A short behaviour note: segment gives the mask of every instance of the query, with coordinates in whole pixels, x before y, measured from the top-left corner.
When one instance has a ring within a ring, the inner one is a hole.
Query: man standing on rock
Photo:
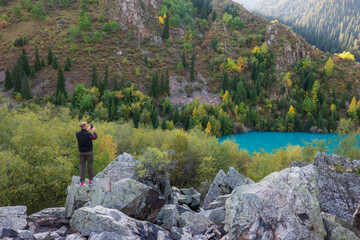
[[[80,156],[80,185],[83,185],[85,180],[85,175],[86,163],[87,161],[88,169],[88,174],[89,182],[90,184],[94,182],[95,180],[93,174],[94,176],[93,169],[93,145],[92,141],[97,139],[97,135],[95,131],[95,128],[92,123],[91,126],[87,128],[87,123],[85,122],[81,122],[80,127],[81,127],[81,131],[77,132],[76,134]],[[94,132],[92,133],[89,132],[90,128]]]

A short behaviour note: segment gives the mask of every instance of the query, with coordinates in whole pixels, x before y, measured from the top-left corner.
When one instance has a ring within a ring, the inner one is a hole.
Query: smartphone
[[[91,123],[90,128],[93,129],[93,123]]]

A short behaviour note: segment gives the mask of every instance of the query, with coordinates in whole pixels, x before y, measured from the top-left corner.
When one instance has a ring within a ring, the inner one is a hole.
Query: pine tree
[[[162,130],[166,130],[167,128],[165,119],[163,119],[161,123],[161,128]]]
[[[155,74],[154,72],[151,83],[151,87],[150,92],[152,97],[157,98],[159,93],[159,88],[158,77],[158,73],[156,72]]]
[[[216,11],[213,11],[212,17],[212,21],[215,21],[217,17],[217,15]]]
[[[165,91],[166,89],[167,96],[170,96],[170,78],[168,69],[167,68],[165,75],[166,82],[165,87]]]
[[[136,128],[138,128],[138,126],[140,119],[140,112],[136,106],[134,113],[132,117],[135,129]]]
[[[28,75],[30,74],[30,67],[27,56],[26,51],[23,47],[22,52],[22,63],[25,74]]]
[[[41,67],[45,67],[45,61],[43,57],[42,56],[41,63]]]
[[[152,124],[154,129],[158,128],[159,124],[159,121],[157,112],[155,107],[153,107],[151,112],[151,116]]]
[[[223,75],[222,84],[222,85],[221,89],[225,92],[227,89],[228,91],[228,73],[225,71]]]
[[[6,68],[5,75],[5,82],[4,86],[5,90],[6,91],[10,90],[13,86],[12,77],[10,71],[9,72],[8,68]]]
[[[32,95],[30,90],[29,81],[27,77],[25,75],[23,78],[22,87],[22,91],[21,93],[23,98],[29,100],[27,99],[31,99]]]
[[[184,52],[182,54],[182,61],[184,69],[187,69],[186,56]]]
[[[112,83],[112,87],[113,91],[118,91],[120,90],[118,80],[118,75],[116,74],[114,74]]]
[[[36,74],[34,68],[31,68],[30,73],[30,77],[31,79],[35,79],[36,78]]]
[[[69,71],[71,66],[70,58],[68,57],[67,56],[65,63],[64,71]]]
[[[35,65],[34,63],[35,72],[39,72],[41,69],[42,68],[39,54],[38,48],[36,45],[35,50]]]
[[[108,89],[108,82],[109,76],[108,65],[105,66],[104,78],[102,86],[102,91],[104,91]]]
[[[123,78],[122,76],[121,81],[120,88],[122,89],[126,87],[125,80],[124,76]]]
[[[51,65],[53,62],[53,56],[51,48],[48,50],[47,61],[48,65]]]
[[[11,77],[13,85],[13,92],[16,93],[20,93],[22,89],[22,81],[25,74],[22,66],[22,62],[19,58],[16,64],[14,64],[13,70],[12,68],[12,73]]]
[[[57,98],[60,94],[64,94],[65,98],[66,96],[65,81],[65,77],[63,72],[61,68],[58,69],[57,78],[56,92],[56,96]]]
[[[167,16],[164,21],[164,27],[162,36],[164,40],[169,39],[170,35],[169,30],[169,21],[170,15],[168,14],[166,14]]]
[[[54,70],[55,68],[55,70],[59,68],[57,59],[55,55],[53,57],[52,66]]]
[[[179,126],[180,124],[180,114],[178,109],[177,106],[174,114],[173,120],[176,126]]]
[[[66,63],[70,68],[71,66],[71,61],[69,57],[67,55]]]
[[[196,75],[195,70],[195,63],[196,57],[195,59],[195,55],[194,52],[191,58],[190,73],[190,78],[193,82],[194,81],[196,80],[196,76],[194,75]]]
[[[92,66],[91,82],[91,87],[95,87],[99,88],[98,83],[98,76],[97,69],[95,65]]]
[[[161,74],[160,89],[160,94],[163,94],[164,93],[166,89],[165,88],[165,78],[163,73]]]

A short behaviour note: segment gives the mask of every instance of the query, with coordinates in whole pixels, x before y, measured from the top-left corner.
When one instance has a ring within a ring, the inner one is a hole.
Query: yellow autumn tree
[[[356,118],[356,112],[358,108],[357,101],[356,103],[356,99],[354,96],[353,98],[347,112],[348,112],[349,118],[354,119]]]
[[[317,94],[320,88],[321,87],[320,82],[319,80],[316,80],[313,85],[311,92],[312,98],[314,101],[315,101],[319,100],[317,98]]]
[[[295,111],[292,105],[291,105],[289,109],[288,114],[290,117],[294,117],[295,113]]]
[[[208,120],[207,126],[205,130],[206,133],[209,134],[211,133],[211,125],[209,121]]]
[[[158,19],[160,24],[164,24],[164,18],[161,16],[159,16]]]
[[[351,60],[354,61],[355,59],[354,55],[349,52],[343,51],[345,52],[338,54],[334,54],[336,55],[343,59]]]
[[[247,67],[248,61],[247,57],[244,57],[240,56],[237,61],[238,71],[241,72]]]
[[[257,54],[261,52],[260,48],[257,46],[256,45],[252,51],[253,54]]]
[[[231,97],[228,91],[226,90],[223,96],[222,95],[222,99],[226,104],[227,106],[231,100]]]
[[[333,65],[334,65],[333,61],[331,57],[330,56],[326,64],[325,65],[324,69],[325,71],[326,76],[330,76],[333,70]]]
[[[261,52],[265,54],[269,53],[268,52],[268,44],[265,42],[264,42],[261,47]]]

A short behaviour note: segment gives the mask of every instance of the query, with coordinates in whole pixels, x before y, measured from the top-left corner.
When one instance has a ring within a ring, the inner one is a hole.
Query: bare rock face
[[[89,236],[93,233],[113,232],[117,234],[125,239],[157,239],[161,231],[165,237],[164,239],[170,239],[169,234],[166,230],[158,226],[145,221],[140,221],[129,217],[125,214],[115,209],[105,208],[101,206],[98,206],[94,208],[84,207],[75,211],[70,223],[73,230],[78,231],[84,236]]]
[[[157,12],[159,9],[161,2],[160,0],[115,0],[114,6],[109,9],[109,14],[113,19],[119,23],[120,27],[123,31],[133,31],[133,34],[136,38],[138,43],[139,43],[146,39],[150,39],[158,44],[162,43],[161,37],[152,34],[154,25],[157,23]]]
[[[26,211],[27,213],[27,207],[25,206],[10,206],[8,207],[0,207],[0,231],[2,228],[11,229],[22,230],[26,228],[27,226],[27,216]]]
[[[66,231],[70,226],[70,221],[66,216],[65,212],[65,208],[61,207],[57,208],[48,208],[41,211],[33,214],[29,216],[29,229],[33,234],[35,233],[47,231],[55,231],[61,228],[60,232],[59,230],[59,235],[65,235]]]
[[[228,233],[228,239],[274,239],[275,237],[280,240],[291,239],[308,239],[324,239],[326,234],[319,204],[317,200],[318,193],[313,166],[310,165],[303,168],[288,168],[280,172],[276,172],[269,175],[258,183],[244,185],[236,188],[226,202],[226,222],[225,229]]]
[[[286,72],[290,70],[297,62],[297,61],[305,58],[310,56],[311,51],[311,47],[303,38],[296,34],[290,29],[286,26],[279,23],[271,23],[267,28],[265,36],[265,41],[268,45],[270,50],[275,50],[276,54],[276,69],[278,73],[282,72]]]
[[[317,153],[314,158],[313,164],[316,168],[316,173],[315,177],[317,182],[319,193],[318,200],[322,211],[332,214],[351,223],[353,219],[353,215],[357,209],[360,199],[360,176],[357,175],[356,170],[357,166],[350,161],[350,160],[338,155],[333,154],[329,155],[324,153]]]

